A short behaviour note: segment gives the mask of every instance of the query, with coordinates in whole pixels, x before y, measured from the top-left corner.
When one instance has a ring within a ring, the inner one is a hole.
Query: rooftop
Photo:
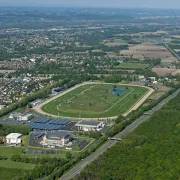
[[[76,126],[81,125],[95,126],[97,126],[103,123],[101,121],[87,120],[83,120],[79,122],[76,124]]]
[[[22,134],[18,133],[10,133],[10,134],[6,136],[6,138],[10,139],[14,138],[12,139],[16,139],[22,136]]]
[[[71,137],[71,134],[69,132],[61,131],[59,132],[51,132],[46,134],[46,137],[47,139],[56,140],[64,138],[67,139],[65,138]]]

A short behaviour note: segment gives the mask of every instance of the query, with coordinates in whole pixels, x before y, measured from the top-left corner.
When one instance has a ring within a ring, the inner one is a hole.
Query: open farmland
[[[121,39],[114,39],[113,41],[105,40],[104,41],[106,46],[113,47],[118,46],[127,45],[129,44],[125,41]]]
[[[168,57],[161,60],[161,62],[177,62],[178,61],[176,57],[172,56],[173,57]]]
[[[164,47],[159,45],[149,44],[138,44],[140,45],[136,45],[128,48],[130,49],[128,50],[123,50],[119,53],[123,56],[130,58],[135,58],[140,60],[151,59],[164,59],[169,58],[174,56]]]
[[[170,74],[175,75],[180,74],[180,69],[176,69],[162,68],[152,68],[153,73],[154,72],[159,76],[163,76],[172,75]]]
[[[79,118],[77,117],[90,118],[95,118],[108,117],[117,116],[125,113],[135,105],[148,91],[148,89],[143,87],[123,85],[117,85],[117,89],[125,91],[119,95],[114,95],[113,92],[114,84],[86,84],[75,89],[44,105],[42,108],[43,111],[49,114],[57,115],[67,117],[72,117]]]

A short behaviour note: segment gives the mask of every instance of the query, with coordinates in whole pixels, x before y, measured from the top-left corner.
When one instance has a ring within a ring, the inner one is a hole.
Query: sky
[[[48,7],[108,7],[127,8],[156,8],[175,9],[180,9],[180,0],[0,0],[0,6],[28,6],[39,7],[43,6]]]

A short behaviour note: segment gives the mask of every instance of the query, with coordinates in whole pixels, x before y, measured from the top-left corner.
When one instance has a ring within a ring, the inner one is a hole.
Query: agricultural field
[[[170,74],[175,75],[180,74],[180,69],[176,69],[162,68],[152,68],[153,73],[154,72],[159,76],[163,76],[172,75]]]
[[[144,62],[144,64],[140,63],[121,63],[120,65],[115,67],[116,68],[132,69],[145,69],[149,67],[149,64],[145,64]]]
[[[109,41],[104,44],[110,47],[119,46],[123,45],[127,45],[129,44],[125,41],[120,39],[114,39],[113,41]]]
[[[149,44],[141,44],[130,47],[129,46],[129,50],[122,50],[120,53],[121,55],[125,57],[137,59],[141,60],[150,59],[165,59],[173,57],[173,55],[164,47],[159,45]],[[177,62],[177,59],[176,60]]]
[[[42,109],[45,112],[50,114],[68,117],[85,118],[92,118],[111,117],[121,115],[125,113],[135,105],[148,91],[148,89],[143,87],[139,87],[124,85],[117,85],[117,89],[121,91],[122,93],[118,95],[113,95],[113,89],[115,85],[111,84],[88,84],[79,87],[64,95],[58,98],[43,106]]]

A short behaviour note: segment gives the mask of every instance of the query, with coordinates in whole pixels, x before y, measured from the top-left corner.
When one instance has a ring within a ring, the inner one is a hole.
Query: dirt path
[[[37,112],[44,115],[49,116],[56,118],[61,118],[66,119],[79,121],[80,120],[79,118],[67,117],[60,116],[56,115],[54,115],[47,113],[42,110],[42,107],[52,101],[70,92],[75,89],[84,85],[91,84],[113,84],[115,83],[110,83],[94,82],[84,82],[86,83],[79,84],[73,87],[66,90],[60,94],[57,95],[50,98],[41,104],[34,107],[32,108]],[[144,86],[135,85],[125,84],[119,84],[117,85],[128,86],[126,85],[130,86],[143,87],[149,89],[148,93],[142,98],[129,110],[125,113],[124,112],[123,116],[127,116],[128,114],[134,110],[135,110],[142,105],[145,101],[154,91],[154,89]],[[117,118],[119,116],[115,116],[111,117],[95,118],[82,118],[80,119],[89,120],[112,120]]]

